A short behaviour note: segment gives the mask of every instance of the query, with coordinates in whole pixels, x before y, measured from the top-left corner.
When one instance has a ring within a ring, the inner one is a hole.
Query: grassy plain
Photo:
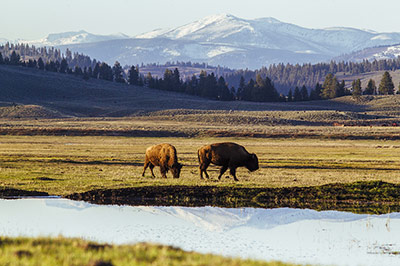
[[[96,189],[178,185],[201,186],[205,185],[247,187],[267,187],[272,188],[302,186],[314,186],[332,183],[348,183],[358,181],[367,181],[380,180],[400,185],[400,141],[384,140],[365,140],[291,139],[235,138],[156,138],[97,136],[0,136],[0,188],[12,188],[47,192],[52,195],[64,195]],[[259,156],[260,169],[252,174],[242,167],[238,169],[239,182],[234,182],[232,178],[224,178],[220,181],[217,180],[218,168],[214,166],[209,166],[210,180],[200,180],[198,170],[197,149],[204,144],[223,141],[232,141],[242,144],[251,152],[255,152]],[[141,176],[145,148],[151,145],[165,142],[171,143],[177,148],[180,161],[184,164],[180,179],[173,179],[169,174],[167,179],[161,178],[157,167],[155,171],[157,178],[153,180],[148,169],[144,178]]]
[[[36,265],[50,266],[57,265],[85,265],[92,266],[99,265],[110,266],[115,265],[122,266],[127,265],[131,266],[138,265],[251,265],[280,266],[295,266],[291,264],[276,262],[263,262],[252,260],[245,260],[230,258],[225,258],[221,256],[191,252],[186,252],[180,249],[168,246],[141,243],[133,245],[116,245],[100,244],[79,239],[73,239],[57,238],[53,239],[47,238],[12,238],[0,237],[0,265],[25,265],[23,266]]]

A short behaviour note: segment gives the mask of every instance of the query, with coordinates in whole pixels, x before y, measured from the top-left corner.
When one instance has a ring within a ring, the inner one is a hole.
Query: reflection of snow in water
[[[284,208],[274,209],[258,209],[250,208],[234,209],[205,207],[197,208],[175,207],[140,207],[97,205],[63,199],[22,199],[20,200],[0,200],[0,235],[15,236],[21,235],[30,236],[56,236],[60,234],[69,237],[78,237],[103,242],[118,243],[153,242],[177,246],[186,250],[266,260],[277,260],[302,263],[337,265],[400,265],[400,256],[389,254],[400,250],[400,212],[384,215],[362,215],[333,211],[318,212],[313,210],[305,210]]]

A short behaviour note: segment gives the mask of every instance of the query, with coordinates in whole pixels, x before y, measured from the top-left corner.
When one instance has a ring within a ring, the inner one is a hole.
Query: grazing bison
[[[177,154],[175,147],[169,144],[163,143],[165,144],[160,144],[152,146],[146,149],[144,167],[142,175],[143,177],[148,166],[150,167],[151,173],[154,178],[155,178],[153,171],[154,166],[159,166],[162,177],[167,178],[166,174],[170,169],[174,178],[179,178],[182,165],[178,163]]]
[[[228,168],[230,169],[230,173],[234,178],[235,182],[239,180],[236,178],[236,168],[238,167],[245,166],[249,171],[254,171],[259,168],[257,155],[248,153],[244,147],[235,143],[231,143],[217,143],[209,145],[205,145],[198,150],[198,157],[200,165],[200,176],[203,180],[203,172],[208,179],[209,176],[206,170],[210,163],[220,166],[222,166],[218,179],[222,178],[221,177]]]

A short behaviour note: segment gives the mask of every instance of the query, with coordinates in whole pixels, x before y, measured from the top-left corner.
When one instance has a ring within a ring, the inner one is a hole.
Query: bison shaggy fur
[[[209,176],[206,170],[210,163],[214,164],[218,166],[222,166],[218,178],[219,180],[228,168],[230,169],[230,173],[234,178],[235,181],[238,181],[236,174],[236,168],[244,166],[250,171],[254,171],[259,168],[257,155],[251,154],[242,146],[238,144],[234,143],[227,142],[225,143],[217,143],[209,145],[206,145],[198,149],[198,158],[200,166],[200,178],[203,179],[203,172],[208,179]]]
[[[179,178],[182,165],[178,161],[177,155],[176,148],[170,144],[164,143],[165,144],[160,144],[152,146],[146,149],[144,167],[142,175],[143,177],[148,166],[150,167],[151,173],[155,179],[153,169],[156,165],[160,167],[160,172],[162,177],[167,178],[166,174],[170,169],[174,178]]]

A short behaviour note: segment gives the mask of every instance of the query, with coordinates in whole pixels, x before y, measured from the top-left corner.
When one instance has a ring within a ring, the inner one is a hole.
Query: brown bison
[[[234,178],[235,181],[238,181],[236,174],[236,168],[243,166],[249,170],[254,171],[259,168],[257,155],[248,153],[244,147],[235,143],[217,143],[209,145],[205,145],[198,150],[198,157],[200,165],[200,176],[203,180],[203,172],[208,179],[209,176],[206,170],[210,163],[220,166],[222,166],[218,179],[222,178],[221,177],[228,168],[230,169],[230,173]]]
[[[160,144],[152,146],[146,149],[145,157],[145,161],[142,175],[143,177],[148,166],[150,167],[151,173],[155,179],[155,176],[153,170],[154,166],[159,166],[162,177],[167,178],[166,174],[170,169],[174,178],[179,178],[182,165],[178,163],[177,154],[175,147],[169,144],[165,143],[164,144]]]

